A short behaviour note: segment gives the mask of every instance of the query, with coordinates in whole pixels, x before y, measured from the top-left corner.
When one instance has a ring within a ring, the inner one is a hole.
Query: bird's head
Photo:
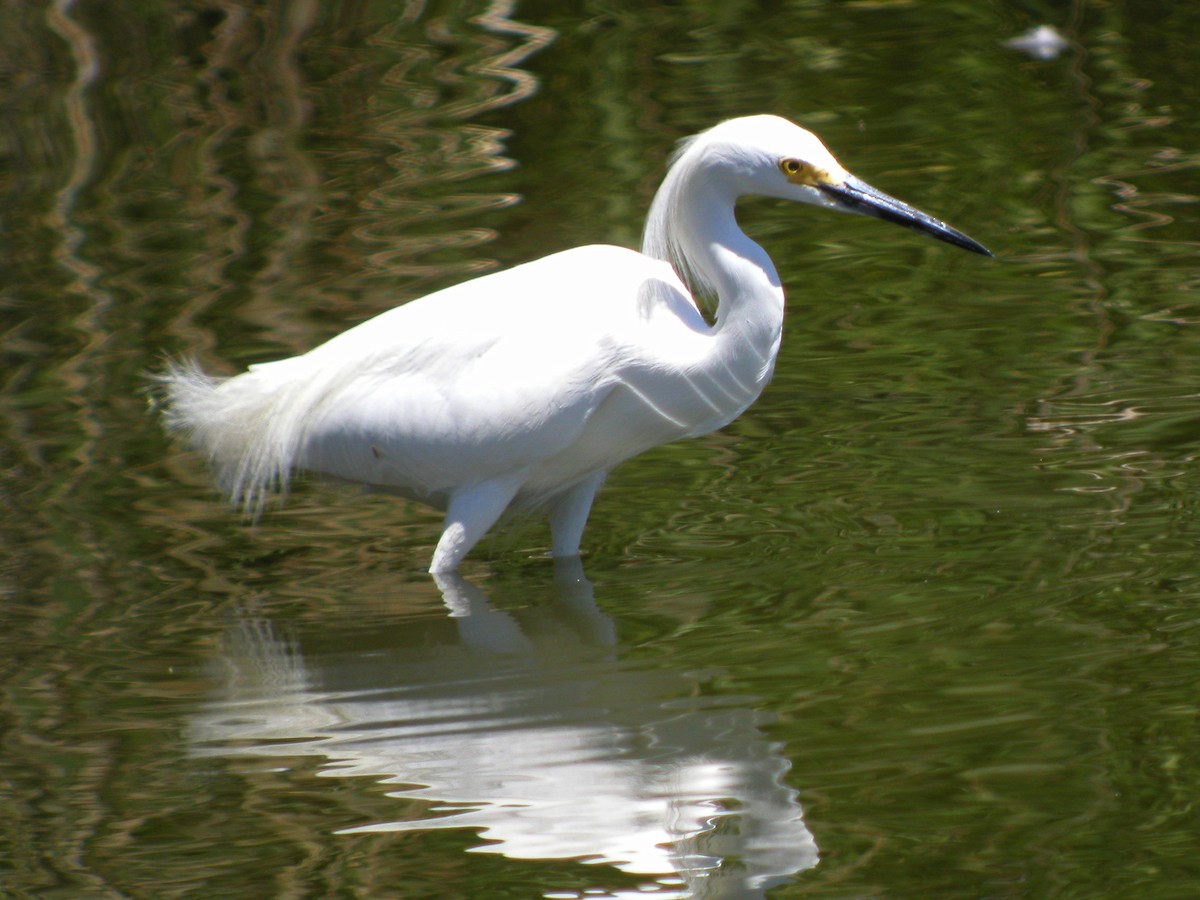
[[[968,250],[990,256],[991,252],[970,237],[939,220],[875,188],[848,172],[815,135],[783,118],[769,115],[758,115],[727,120],[698,136],[685,151],[701,153],[710,164],[714,163],[728,176],[730,189],[737,195],[755,194],[806,203],[840,211],[880,218]]]

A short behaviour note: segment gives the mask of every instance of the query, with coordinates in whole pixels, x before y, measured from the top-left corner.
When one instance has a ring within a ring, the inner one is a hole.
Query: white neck
[[[692,147],[669,171],[652,204],[643,243],[643,254],[670,262],[694,294],[715,294],[718,302],[713,335],[716,340],[712,356],[714,364],[735,369],[731,374],[748,387],[756,383],[755,398],[770,378],[779,346],[784,314],[784,294],[775,267],[765,251],[741,230],[734,215],[738,194],[728,173],[722,171],[720,162],[709,163],[702,149]]]

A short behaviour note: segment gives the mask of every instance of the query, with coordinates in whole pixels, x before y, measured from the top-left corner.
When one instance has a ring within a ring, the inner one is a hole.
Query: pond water
[[[1200,566],[1200,212],[1199,5],[1178,3],[626,2],[53,2],[13,4],[0,43],[4,90],[0,431],[0,894],[16,897],[1192,897],[1200,894]],[[425,574],[440,517],[414,504],[307,483],[251,528],[213,492],[204,460],[166,438],[146,403],[147,376],[169,355],[194,354],[217,372],[301,351],[376,312],[479,273],[583,242],[635,243],[674,141],[731,115],[775,112],[813,128],[860,177],[964,229],[998,253],[990,261],[877,222],[765,201],[746,203],[740,219],[773,256],[789,294],[788,320],[775,380],[756,406],[722,433],[650,452],[615,471],[592,512],[581,565],[551,563],[542,524],[517,520],[487,539],[456,578]],[[1042,55],[1004,43],[1044,24],[1066,40]]]

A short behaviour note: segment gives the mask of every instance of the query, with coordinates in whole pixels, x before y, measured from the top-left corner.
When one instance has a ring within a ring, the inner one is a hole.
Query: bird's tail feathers
[[[289,415],[290,383],[269,377],[265,372],[251,371],[233,378],[220,378],[207,375],[194,360],[174,360],[158,378],[166,428],[186,435],[195,447],[208,455],[216,472],[218,482],[233,504],[257,519],[273,492],[286,496],[290,475],[303,439],[302,429],[294,416]]]

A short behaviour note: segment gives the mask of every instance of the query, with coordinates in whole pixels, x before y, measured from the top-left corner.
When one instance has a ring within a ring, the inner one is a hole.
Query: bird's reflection
[[[221,659],[224,686],[192,722],[190,738],[198,755],[323,756],[323,776],[370,776],[393,797],[428,801],[428,817],[356,825],[339,833],[414,831],[463,827],[476,829],[488,842],[476,849],[517,859],[580,860],[652,877],[667,897],[754,897],[817,863],[818,854],[795,794],[782,780],[790,765],[760,729],[766,719],[742,698],[714,696],[704,686],[714,672],[676,670],[623,657],[613,622],[594,604],[593,591],[577,561],[557,566],[553,605],[523,609],[519,618],[493,607],[484,593],[456,574],[436,579],[457,630],[457,641],[404,640],[393,651],[306,654],[263,622],[243,622],[233,630]]]

